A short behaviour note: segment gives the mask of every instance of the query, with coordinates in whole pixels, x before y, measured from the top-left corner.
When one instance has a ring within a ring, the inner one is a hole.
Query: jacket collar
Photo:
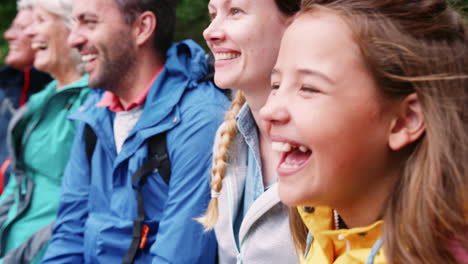
[[[334,230],[334,223],[333,210],[328,207],[318,206],[320,207],[308,207],[310,208],[298,207],[299,213],[303,221],[307,227],[313,234],[323,232],[331,234],[353,234],[373,232],[380,234],[383,221],[379,220],[369,226],[346,229]]]
[[[110,111],[114,112],[118,112],[129,111],[133,109],[137,108],[143,105],[145,101],[152,84],[153,84],[163,67],[160,69],[158,69],[145,89],[135,100],[125,107],[121,103],[119,97],[110,91],[106,91],[99,102],[94,106],[99,107],[107,107]]]
[[[173,44],[168,51],[164,68],[160,73],[158,77],[152,85],[148,94],[144,108],[143,115],[147,117],[137,124],[137,128],[144,128],[153,126],[169,116],[171,117],[169,121],[179,117],[171,115],[185,92],[198,86],[199,82],[208,72],[208,67],[204,50],[197,44],[191,40],[187,40]]]
[[[233,188],[233,192],[230,196],[233,201],[233,213],[231,218],[234,223],[237,210],[241,201],[242,196],[241,195],[245,187],[246,169],[245,164],[247,157],[247,152],[246,147],[242,148],[239,146],[245,146],[246,143],[253,152],[254,157],[258,167],[261,171],[260,149],[258,135],[258,129],[250,109],[250,108],[246,102],[240,110],[236,117],[237,128],[239,132],[235,142],[231,143],[231,151],[236,157],[236,161],[232,164],[230,160],[232,166],[241,168],[243,172],[234,171],[231,173],[235,176],[230,178],[228,185],[234,185],[227,189]],[[254,223],[273,207],[281,202],[278,193],[278,184],[275,183],[253,203],[245,215],[240,228],[239,235],[239,241],[243,241]]]
[[[249,230],[252,225],[269,210],[274,206],[281,202],[278,193],[278,183],[274,183],[271,187],[254,202],[247,212],[242,223],[239,234],[239,241],[243,241]]]
[[[249,106],[246,102],[241,108],[238,113],[236,117],[236,121],[238,130],[240,135],[249,147],[253,152],[256,163],[261,172],[262,166],[260,156],[260,150],[258,133],[258,129]]]
[[[351,254],[356,256],[360,259],[364,260],[368,258],[370,249],[374,246],[376,242],[381,236],[383,221],[379,220],[368,226],[355,228],[334,230],[334,224],[333,209],[326,207],[310,207],[306,209],[302,207],[298,207],[299,213],[308,230],[314,238],[315,248],[320,248],[321,253],[316,255],[317,251],[314,251],[315,256],[308,254],[307,260],[314,259],[319,255],[327,258],[327,263],[332,263],[339,257],[346,254]],[[325,260],[322,259],[320,263],[325,263]],[[379,259],[384,259],[380,254]],[[309,249],[313,250],[314,246]]]

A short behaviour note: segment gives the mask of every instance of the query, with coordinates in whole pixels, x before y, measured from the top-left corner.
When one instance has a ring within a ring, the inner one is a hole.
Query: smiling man
[[[76,23],[67,42],[78,49],[85,64],[84,69],[89,75],[90,85],[101,90],[95,93],[72,118],[81,122],[71,155],[63,180],[63,188],[58,217],[53,236],[43,263],[215,263],[216,243],[212,232],[203,233],[203,227],[193,219],[204,213],[210,194],[207,174],[210,168],[212,141],[216,130],[222,119],[228,100],[212,83],[202,81],[207,74],[208,67],[203,49],[190,40],[172,44],[175,20],[175,0],[82,0],[74,2],[73,13]]]
[[[30,95],[41,90],[52,79],[46,73],[40,72],[31,67],[34,61],[34,52],[31,46],[31,41],[24,30],[32,23],[32,11],[30,7],[29,0],[22,0],[18,2],[18,11],[9,29],[5,32],[4,36],[9,45],[9,51],[5,59],[6,66],[0,68],[0,177],[7,176],[5,172],[9,162],[5,162],[8,154],[6,139],[8,124],[14,112],[17,108],[21,106],[26,102]]]

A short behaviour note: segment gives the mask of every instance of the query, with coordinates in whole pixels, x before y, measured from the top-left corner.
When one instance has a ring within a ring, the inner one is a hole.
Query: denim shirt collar
[[[237,117],[237,125],[240,134],[243,138],[248,147],[247,148],[246,173],[243,197],[243,201],[242,212],[237,213],[244,217],[247,213],[247,212],[257,198],[264,193],[265,189],[264,188],[262,173],[259,142],[258,129],[250,109],[246,103],[241,109]]]
[[[239,133],[242,136],[248,147],[253,152],[256,162],[256,166],[261,170],[260,148],[259,143],[258,128],[253,116],[250,108],[246,102],[241,108],[239,112],[236,117],[236,120]]]

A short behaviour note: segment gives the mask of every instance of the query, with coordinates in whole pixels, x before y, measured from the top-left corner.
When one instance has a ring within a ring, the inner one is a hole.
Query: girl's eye
[[[277,83],[273,83],[272,85],[271,83],[271,88],[272,90],[276,90],[279,89],[280,85]]]
[[[233,15],[237,15],[241,13],[242,11],[241,9],[237,8],[231,8],[230,12],[232,16]]]
[[[96,24],[96,21],[92,20],[84,20],[83,23],[87,25],[92,25]]]
[[[302,86],[301,89],[301,91],[309,93],[318,93],[321,91],[315,88],[310,86]]]

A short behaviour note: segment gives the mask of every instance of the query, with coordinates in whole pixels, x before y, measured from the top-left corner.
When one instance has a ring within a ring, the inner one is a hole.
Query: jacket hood
[[[174,110],[174,106],[180,101],[183,94],[189,89],[195,88],[198,84],[208,73],[208,66],[205,51],[197,44],[192,40],[185,40],[181,42],[173,44],[167,52],[167,58],[163,69],[152,86],[148,94],[144,108],[144,111],[152,111],[150,120],[146,120],[145,124],[139,124],[144,126],[149,124],[153,124],[162,119]],[[158,111],[153,110],[158,109]]]

